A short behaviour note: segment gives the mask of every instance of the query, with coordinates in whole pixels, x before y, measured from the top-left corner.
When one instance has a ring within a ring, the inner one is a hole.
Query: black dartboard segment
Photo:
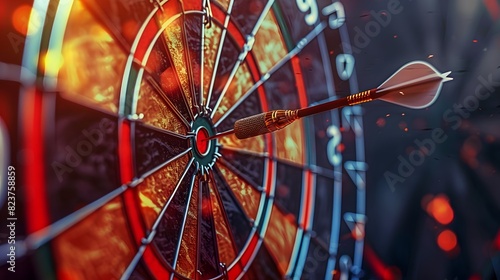
[[[118,118],[102,111],[81,105],[47,93],[45,100],[48,106],[55,106],[55,110],[50,118],[54,123],[49,124],[50,129],[54,131],[54,135],[46,139],[52,144],[48,146],[46,159],[48,186],[47,190],[50,203],[52,221],[55,221],[102,197],[121,186],[117,152],[118,146]]]
[[[176,135],[172,135],[162,131],[137,123],[135,126],[135,141],[137,173],[140,176],[149,171],[172,159],[188,149],[188,141]]]

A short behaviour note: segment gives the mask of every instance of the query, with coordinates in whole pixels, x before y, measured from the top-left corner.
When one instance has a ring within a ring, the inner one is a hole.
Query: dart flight
[[[330,110],[350,106],[375,100],[381,100],[409,108],[414,109],[420,109],[425,108],[434,103],[440,92],[443,83],[453,79],[447,76],[452,72],[441,73],[428,63],[421,61],[414,61],[403,66],[384,82],[379,87],[365,91],[350,95],[346,97],[317,105],[300,109],[292,110],[275,110],[247,117],[236,121],[233,129],[213,136],[207,139],[208,140],[225,136],[234,133],[238,139],[244,139],[272,132],[283,128],[300,118]]]

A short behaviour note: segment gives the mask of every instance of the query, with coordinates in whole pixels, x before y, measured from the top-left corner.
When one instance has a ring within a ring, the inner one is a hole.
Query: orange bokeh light
[[[448,198],[444,195],[438,195],[431,200],[425,207],[428,214],[432,216],[435,220],[444,225],[449,224],[453,220],[454,216],[454,212],[449,203]]]
[[[133,20],[127,20],[122,26],[122,32],[127,40],[131,41],[134,39],[138,32],[140,27],[139,26],[137,22]]]
[[[447,252],[449,252],[455,249],[457,245],[457,238],[454,232],[450,230],[444,230],[438,235],[437,240],[438,246],[443,250]]]
[[[12,24],[15,30],[21,34],[25,36],[27,35],[29,30],[29,26],[33,28],[40,28],[40,20],[37,13],[33,9],[33,16],[32,13],[32,7],[29,5],[21,5],[15,9],[12,15]],[[34,17],[33,18],[30,23],[30,16]]]

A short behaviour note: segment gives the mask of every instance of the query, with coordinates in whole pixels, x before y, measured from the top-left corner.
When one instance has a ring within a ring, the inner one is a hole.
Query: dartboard
[[[234,122],[244,117],[276,109],[298,109],[359,92],[343,2],[327,0],[267,1],[218,0],[212,1],[84,0],[34,1],[32,6],[18,82],[8,82],[12,94],[7,103],[14,108],[4,119],[17,125],[0,125],[1,141],[14,143],[11,155],[3,152],[2,172],[12,165],[17,175],[15,213],[2,201],[2,217],[17,217],[15,252],[18,273],[26,277],[94,279],[126,278],[141,279],[325,279],[363,276],[362,261],[365,230],[365,164],[362,110],[357,106],[320,114],[299,121],[280,131],[243,140],[231,135],[214,140],[209,137],[232,129]],[[1,250],[12,250],[6,239]]]

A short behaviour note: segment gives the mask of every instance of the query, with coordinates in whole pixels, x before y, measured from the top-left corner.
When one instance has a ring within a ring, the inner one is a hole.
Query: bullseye
[[[213,128],[213,125],[209,118],[203,115],[196,117],[191,126],[192,128],[190,135],[192,135],[191,140],[192,154],[196,163],[204,170],[208,170],[215,162],[217,158],[218,154],[218,148],[216,140],[210,140],[210,137],[216,134]]]
[[[209,141],[208,142],[209,134],[208,130],[204,127],[199,127],[199,128],[196,133],[195,138],[196,148],[199,154],[203,156],[205,156],[208,152],[210,147],[211,141]]]

